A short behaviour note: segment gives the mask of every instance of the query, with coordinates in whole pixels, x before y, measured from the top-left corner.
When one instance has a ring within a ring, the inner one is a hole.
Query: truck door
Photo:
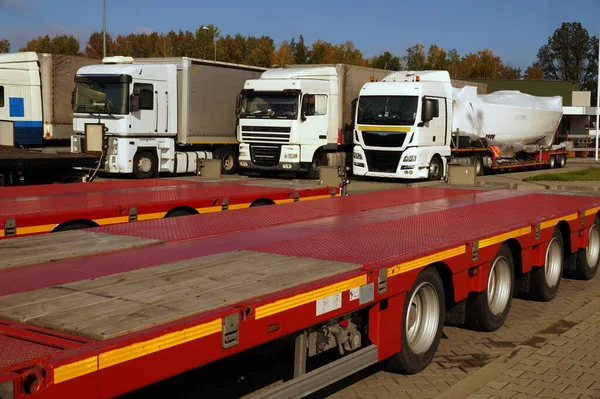
[[[156,135],[160,130],[158,117],[159,99],[157,88],[154,82],[144,82],[136,81],[133,86],[133,94],[139,96],[139,110],[132,113],[131,134]]]
[[[446,105],[444,99],[438,98],[434,98],[435,108],[434,118],[429,122],[424,125],[420,132],[420,145],[437,146],[445,145],[446,139]],[[428,99],[432,99],[430,96]]]
[[[328,118],[327,114],[328,112],[328,96],[324,94],[304,94],[302,100],[302,117],[301,131],[302,144],[313,145],[325,145],[327,142]]]

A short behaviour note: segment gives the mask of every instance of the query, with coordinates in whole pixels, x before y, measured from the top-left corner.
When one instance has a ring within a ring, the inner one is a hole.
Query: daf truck
[[[361,87],[371,79],[381,79],[390,71],[335,63],[335,65],[298,65],[266,71],[257,79],[247,80],[239,97],[236,110],[238,117],[239,165],[242,170],[267,171],[284,171],[306,173],[312,178],[318,178],[321,165],[345,165],[352,151],[353,100],[358,96]]]
[[[199,159],[221,159],[223,174],[233,174],[237,167],[238,145],[236,138],[236,118],[234,112],[237,94],[246,80],[258,77],[267,69],[229,63],[208,61],[185,57],[173,58],[135,59],[129,57],[111,57],[103,59],[103,64],[84,67],[77,72],[73,102],[74,115],[73,122],[74,133],[71,144],[73,152],[88,152],[100,154],[103,160],[98,170],[114,174],[132,174],[138,178],[156,177],[161,173],[188,173],[198,171]]]
[[[352,170],[355,176],[364,176],[390,178],[439,180],[445,176],[449,164],[473,164],[477,175],[490,171],[521,169],[533,167],[563,167],[567,161],[564,146],[551,145],[562,116],[562,99],[558,97],[535,97],[515,91],[503,91],[490,94],[483,94],[484,87],[469,87],[474,83],[451,80],[447,71],[403,71],[391,73],[379,82],[366,83],[361,90],[357,107]]]
[[[43,145],[69,145],[69,141],[72,134],[72,121],[71,96],[74,86],[74,77],[78,69],[84,66],[98,63],[100,61],[83,57],[30,52],[0,54],[0,120],[14,122],[15,138],[15,145],[29,147],[39,147]]]

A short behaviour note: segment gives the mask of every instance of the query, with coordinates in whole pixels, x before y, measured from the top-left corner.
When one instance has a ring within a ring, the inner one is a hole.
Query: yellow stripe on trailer
[[[97,219],[93,219],[95,220],[93,221],[102,226],[103,225],[109,225],[114,224],[125,223],[129,222],[129,216],[118,216],[120,217],[116,217]]]
[[[22,227],[17,227],[15,236],[16,235],[34,234],[39,233],[45,233],[53,231],[57,224],[49,224],[47,225],[42,225]],[[3,236],[4,232],[2,232]]]
[[[71,363],[60,366],[54,369],[54,384],[58,384],[81,376],[95,372],[98,370],[98,356],[93,356],[88,358]]]
[[[388,268],[387,274],[387,278],[400,274],[438,262],[460,255],[465,253],[466,245],[460,246],[446,250],[430,255],[420,258],[398,264]]]
[[[296,295],[285,299],[278,300],[268,304],[257,307],[255,311],[255,317],[257,320],[297,307],[313,302],[320,299],[359,287],[367,283],[367,275],[362,275],[357,277],[337,283],[321,288],[301,294]]]
[[[541,222],[540,225],[540,229],[545,229],[547,228],[556,226],[559,222],[565,220],[565,221],[569,221],[577,219],[577,213],[573,213],[566,216],[561,217],[549,220],[550,221]]]
[[[600,207],[596,207],[594,208],[593,208],[585,210],[584,215],[585,216],[587,217],[588,216],[591,214],[596,214],[600,211]]]
[[[161,218],[164,218],[167,213],[165,212],[158,212],[156,213],[138,214],[137,219],[138,221],[153,220]]]
[[[503,242],[509,239],[519,237],[531,233],[531,226],[518,229],[505,233],[487,238],[485,239],[479,240],[479,248],[482,248]]]

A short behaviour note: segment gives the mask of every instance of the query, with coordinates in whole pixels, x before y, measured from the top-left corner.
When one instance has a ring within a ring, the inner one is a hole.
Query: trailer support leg
[[[300,377],[306,373],[306,367],[308,347],[308,335],[306,331],[301,332],[303,333],[298,334],[295,340],[295,345],[294,368],[294,378]]]

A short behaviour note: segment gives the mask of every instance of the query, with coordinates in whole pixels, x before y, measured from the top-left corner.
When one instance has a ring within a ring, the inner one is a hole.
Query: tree
[[[0,39],[0,53],[10,53],[10,42],[6,39]]]
[[[401,62],[399,57],[395,56],[391,53],[389,51],[385,51],[384,53],[378,56],[373,57],[370,61],[370,67],[393,71],[397,71],[401,70]]]
[[[523,70],[519,67],[516,68],[511,66],[503,66],[503,67],[500,72],[499,77],[501,79],[508,79],[517,80],[521,79],[522,71]]]
[[[446,53],[447,52],[437,45],[431,45],[428,52],[426,61],[425,65],[427,69],[436,70],[443,70],[447,69],[448,63]]]
[[[295,58],[292,54],[290,44],[285,40],[279,47],[279,49],[272,54],[271,59],[271,67],[283,67],[287,65],[295,64]]]
[[[424,48],[423,44],[415,44],[407,49],[407,54],[405,58],[406,64],[408,70],[421,70],[425,69],[426,59]]]
[[[457,49],[453,49],[448,52],[447,57],[448,62],[447,64],[447,68],[450,74],[451,78],[456,78],[459,72],[461,60],[460,56]]]
[[[309,64],[330,64],[335,63],[337,56],[337,50],[331,43],[321,40],[317,40],[312,44],[312,48],[309,52]]]
[[[103,36],[102,32],[93,32],[90,36],[86,44],[84,51],[85,56],[92,58],[99,59],[103,58]],[[114,44],[111,36],[108,32],[106,35],[106,48],[107,56],[115,55],[113,51]]]
[[[542,69],[544,79],[553,80],[573,81],[579,84],[582,90],[595,90],[595,80],[597,76],[597,55],[598,41],[596,37],[590,37],[588,31],[578,22],[563,22],[561,27],[555,30],[552,36],[548,38],[548,43],[540,48],[537,55],[537,60],[532,66]]]
[[[361,52],[355,46],[352,41],[348,41],[343,44],[336,46],[335,50],[335,54],[334,63],[340,63],[352,65],[363,65],[363,56]]]
[[[28,42],[25,47],[21,48],[20,51],[31,51],[41,53],[46,53],[68,55],[80,55],[80,45],[79,40],[72,35],[59,35],[52,38],[48,35],[40,36]]]
[[[259,38],[253,36],[247,37],[248,54],[245,60],[245,64],[268,68],[271,64],[271,59],[275,50],[275,45],[273,40],[267,36],[263,36]]]
[[[536,66],[532,65],[527,68],[524,75],[524,78],[528,80],[541,80],[543,77],[543,73],[542,69]]]
[[[240,45],[240,41],[237,40],[229,34],[224,37],[219,38],[217,42],[217,46],[218,60],[226,62],[236,63],[241,64],[244,62],[244,48]]]
[[[196,44],[195,45],[195,56],[201,58],[210,60],[214,60],[214,40],[218,39],[221,33],[221,31],[215,26],[211,24],[199,27],[195,33]]]
[[[307,64],[309,60],[309,51],[305,44],[304,39],[302,34],[300,34],[297,44],[294,37],[290,42],[290,49],[295,59],[295,63],[299,65],[303,64]]]

